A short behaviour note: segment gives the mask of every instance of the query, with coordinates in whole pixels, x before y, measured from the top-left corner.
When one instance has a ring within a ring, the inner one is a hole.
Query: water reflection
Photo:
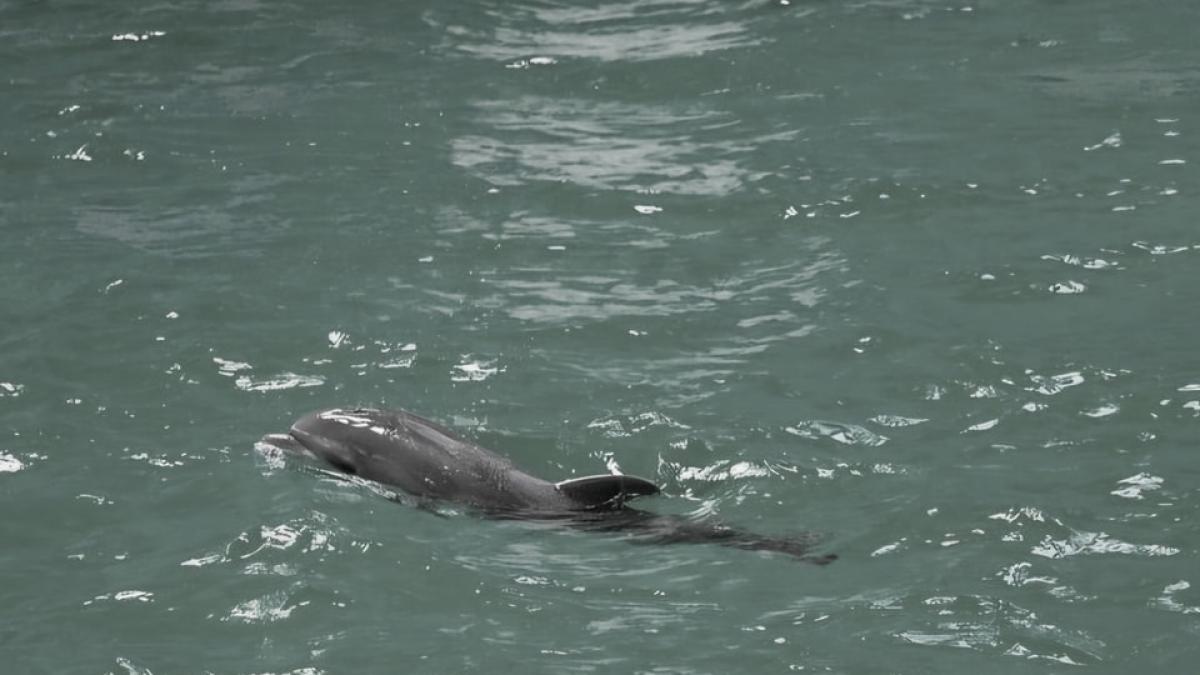
[[[761,44],[767,39],[752,32],[746,22],[738,19],[737,8],[715,3],[680,3],[674,0],[651,0],[647,2],[622,2],[587,8],[574,3],[499,3],[480,12],[456,12],[450,17],[435,11],[426,15],[426,21],[449,35],[446,47],[478,57],[499,60],[519,59],[535,54],[606,61],[642,61],[695,56],[715,51]]]
[[[531,181],[566,181],[583,187],[715,196],[735,193],[768,173],[748,167],[748,159],[766,145],[795,139],[796,131],[751,136],[736,133],[740,121],[730,113],[693,105],[642,105],[605,100],[527,96],[514,99],[476,102],[478,131],[463,135],[450,142],[453,163],[499,185],[516,185]]]
[[[843,271],[845,262],[837,252],[819,250],[808,254],[811,258],[769,268],[754,259],[739,266],[735,273],[712,283],[684,283],[668,278],[642,279],[623,273],[618,276],[605,276],[599,268],[592,274],[569,273],[551,274],[545,268],[518,268],[500,272],[486,282],[498,292],[486,304],[504,308],[513,319],[542,323],[571,323],[584,319],[597,321],[622,317],[659,317],[707,313],[726,306],[733,316],[749,315],[733,322],[741,331],[737,337],[735,350],[759,351],[753,346],[791,337],[802,337],[812,330],[807,317],[797,312],[757,313],[754,306],[773,298],[805,308],[815,307],[824,295],[823,275]]]

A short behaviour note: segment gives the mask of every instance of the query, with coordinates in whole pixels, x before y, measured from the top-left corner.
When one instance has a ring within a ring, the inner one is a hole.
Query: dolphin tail
[[[706,520],[698,521],[674,515],[659,515],[632,509],[623,509],[616,515],[610,515],[604,519],[578,522],[580,526],[595,530],[624,531],[633,534],[632,543],[657,544],[688,543],[709,543],[737,549],[782,553],[809,564],[826,565],[839,558],[836,554],[826,554],[814,553],[813,549],[819,544],[821,538],[811,533],[804,533],[790,537],[765,536],[737,529],[716,521]]]
[[[839,557],[835,554],[813,554],[812,549],[816,543],[815,538],[808,536],[790,538],[767,537],[745,533],[738,533],[724,541],[718,541],[719,544],[741,549],[775,552],[790,555],[801,561],[818,565],[827,565]]]

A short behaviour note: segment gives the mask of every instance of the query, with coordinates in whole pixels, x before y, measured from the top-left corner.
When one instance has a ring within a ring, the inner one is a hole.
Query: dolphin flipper
[[[648,480],[633,476],[615,474],[617,475],[595,475],[561,481],[554,485],[558,491],[587,508],[608,507],[618,507],[628,500],[639,496],[654,495],[660,493],[660,488]]]

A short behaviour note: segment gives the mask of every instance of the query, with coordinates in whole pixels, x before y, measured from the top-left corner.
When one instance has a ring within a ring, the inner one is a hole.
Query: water
[[[1097,671],[1192,672],[1200,626],[1196,463],[1200,410],[1200,236],[1196,231],[1200,5],[1190,2],[693,2],[257,3],[38,3],[0,1],[0,568],[0,646],[11,673],[683,672],[983,673]],[[658,481],[667,494],[642,505],[773,534],[817,532],[841,559],[826,568],[718,546],[634,546],[613,537],[417,510],[255,452],[253,442],[313,408],[359,404],[404,407],[445,422],[547,479],[619,469]]]

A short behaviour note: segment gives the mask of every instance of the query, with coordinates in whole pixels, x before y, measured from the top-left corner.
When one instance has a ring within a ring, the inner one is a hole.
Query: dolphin
[[[406,411],[357,408],[322,410],[305,415],[293,424],[287,434],[268,434],[260,442],[271,447],[324,462],[335,471],[397,488],[425,503],[454,502],[490,518],[558,522],[589,531],[630,533],[635,543],[711,543],[734,548],[785,553],[814,564],[827,564],[838,557],[833,554],[814,555],[809,552],[814,541],[811,535],[792,538],[770,537],[741,531],[720,523],[627,508],[626,503],[634,498],[659,494],[662,490],[650,480],[622,474],[594,475],[552,482],[533,476],[517,468],[510,460],[456,435],[444,426]]]

